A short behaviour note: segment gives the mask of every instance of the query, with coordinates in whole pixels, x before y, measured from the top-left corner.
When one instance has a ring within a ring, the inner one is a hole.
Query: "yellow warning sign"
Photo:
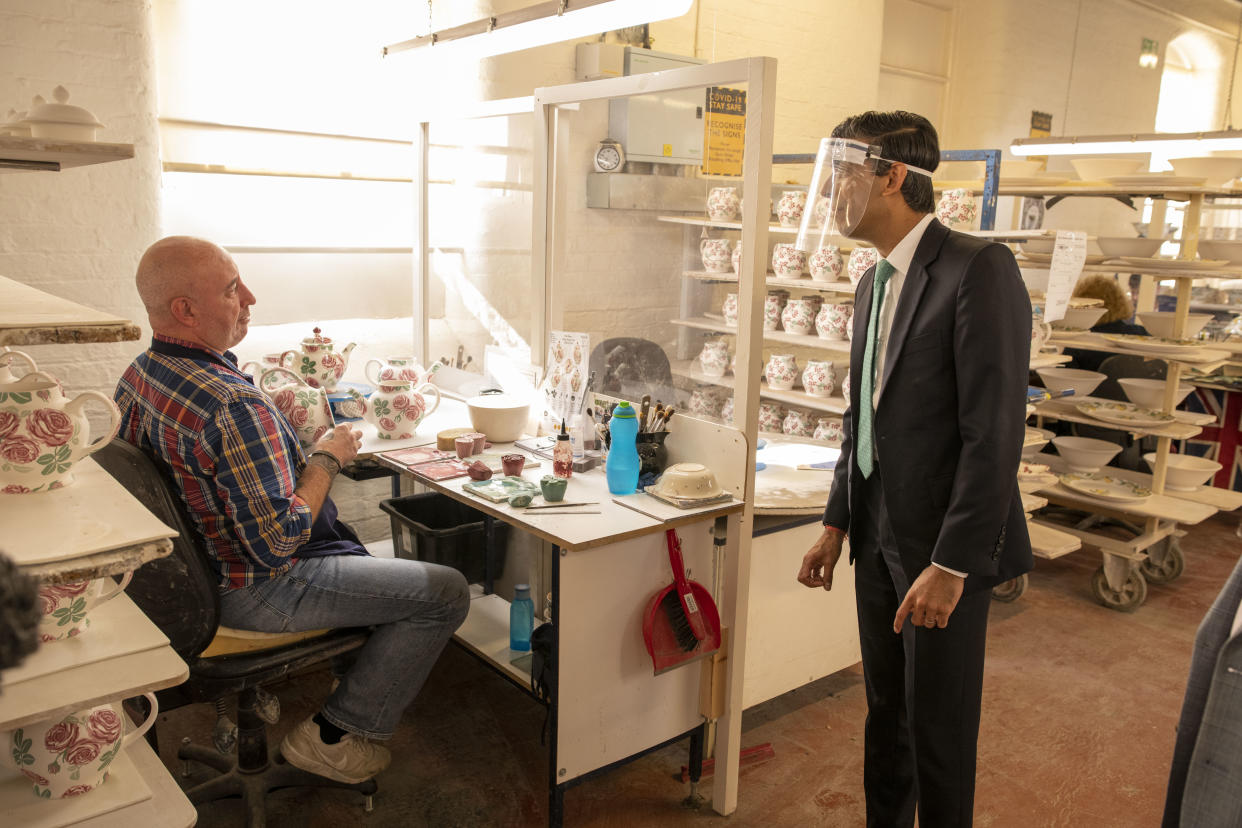
[[[745,138],[746,94],[744,90],[712,87],[708,89],[706,114],[704,119],[705,131],[702,173],[712,175],[741,176]]]

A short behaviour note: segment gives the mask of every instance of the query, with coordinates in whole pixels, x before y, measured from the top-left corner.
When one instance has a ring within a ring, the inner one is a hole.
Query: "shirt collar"
[[[153,333],[153,340],[162,342],[202,352],[214,358],[214,361],[231,363],[230,367],[237,368],[237,356],[231,351],[226,351],[222,353],[198,343],[169,336],[158,333]]]
[[[893,249],[885,258],[894,269],[904,275],[909,271],[915,253],[927,228],[935,216],[929,213],[922,218]]]

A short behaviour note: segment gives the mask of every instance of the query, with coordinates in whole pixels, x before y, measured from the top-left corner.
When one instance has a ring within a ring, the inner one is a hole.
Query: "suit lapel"
[[[880,388],[886,387],[895,365],[900,355],[920,300],[928,281],[927,268],[936,258],[949,231],[934,218],[927,227],[912,259],[909,271],[905,274],[888,339]]]

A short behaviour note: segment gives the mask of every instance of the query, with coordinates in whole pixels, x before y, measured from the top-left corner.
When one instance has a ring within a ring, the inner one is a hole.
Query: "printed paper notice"
[[[1049,323],[1063,318],[1073,289],[1082,271],[1086,256],[1086,234],[1081,232],[1058,230],[1050,267],[1044,312],[1044,321]]]
[[[719,87],[708,88],[706,113],[704,118],[705,146],[702,173],[710,175],[741,176],[745,141],[746,105],[746,91]]]

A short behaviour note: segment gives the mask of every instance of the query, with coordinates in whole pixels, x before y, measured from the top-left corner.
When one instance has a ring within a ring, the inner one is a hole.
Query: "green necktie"
[[[876,266],[873,283],[871,304],[863,362],[858,415],[857,445],[855,449],[857,464],[864,478],[869,478],[874,468],[873,397],[875,378],[875,358],[880,332],[879,318],[885,295],[887,283],[896,270],[886,259],[881,259]]]

